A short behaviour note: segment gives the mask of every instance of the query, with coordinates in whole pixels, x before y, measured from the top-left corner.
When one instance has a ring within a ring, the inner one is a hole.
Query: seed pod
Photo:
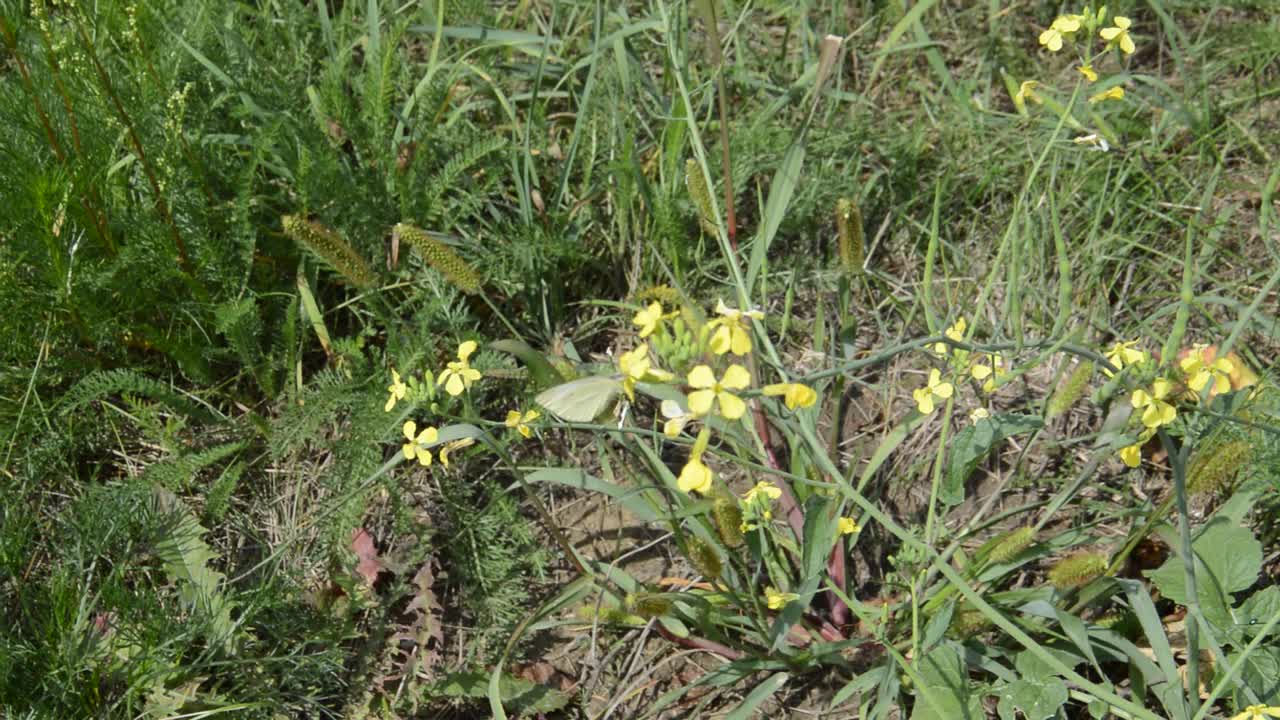
[[[475,294],[479,292],[481,283],[479,275],[471,266],[449,247],[422,230],[413,226],[401,223],[396,225],[393,232],[398,238],[407,242],[427,264],[438,272],[456,288],[467,294]]]
[[[316,222],[305,219],[297,215],[283,215],[282,222],[284,234],[313,252],[356,286],[362,288],[372,287],[377,282],[374,272],[365,260],[338,232]]]
[[[1080,587],[1101,576],[1106,572],[1108,556],[1104,553],[1093,551],[1084,551],[1069,556],[1059,561],[1048,571],[1048,579],[1058,590],[1063,590]]]

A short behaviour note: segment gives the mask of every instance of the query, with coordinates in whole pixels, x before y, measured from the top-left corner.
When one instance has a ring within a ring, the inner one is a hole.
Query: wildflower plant
[[[1074,138],[1074,144],[1105,151],[1118,139],[1104,117],[1091,108],[1109,102],[1119,102],[1125,100],[1125,90],[1119,76],[1105,77],[1100,71],[1111,57],[1131,57],[1137,50],[1137,44],[1131,32],[1133,25],[1131,18],[1121,15],[1108,15],[1107,6],[1087,6],[1078,12],[1056,16],[1038,35],[1038,43],[1050,56],[1066,52],[1074,53],[1077,83],[1070,101],[1064,104],[1046,80],[1024,79],[1010,93],[1017,111],[1025,116],[1029,114],[1028,104],[1042,105],[1064,120],[1072,129],[1084,133]],[[1077,116],[1075,99],[1080,93],[1087,99],[1085,116]],[[1090,125],[1098,129],[1089,130]]]

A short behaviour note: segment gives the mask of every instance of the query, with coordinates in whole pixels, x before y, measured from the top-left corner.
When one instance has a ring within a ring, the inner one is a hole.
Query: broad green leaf
[[[502,705],[517,714],[554,712],[568,704],[570,697],[559,690],[501,672],[494,684]],[[490,673],[481,671],[450,673],[436,683],[433,693],[447,697],[480,699],[488,696],[492,678]]]
[[[1246,589],[1256,581],[1262,567],[1262,547],[1250,530],[1223,519],[1216,519],[1209,523],[1193,542],[1193,553],[1196,557],[1195,571],[1198,598],[1206,619],[1222,628],[1234,624],[1230,609],[1233,604],[1232,593]],[[1145,573],[1165,597],[1185,606],[1187,599],[1183,558],[1171,556],[1159,569]]]
[[[1000,442],[1009,437],[1041,428],[1044,422],[1039,416],[1027,415],[999,415],[983,419],[962,429],[957,435],[952,446],[949,469],[945,481],[939,490],[939,500],[945,504],[953,506],[964,501],[964,483],[983,457]]]
[[[1269,706],[1280,705],[1280,648],[1262,646],[1257,648],[1245,659],[1239,675],[1240,682],[1245,685],[1256,694],[1260,703]],[[1244,691],[1236,690],[1235,697],[1237,708],[1242,709],[1250,703]],[[1229,662],[1234,664],[1242,653],[1236,652],[1229,655]]]
[[[920,682],[914,693],[915,701],[911,716],[911,720],[982,720],[985,716],[979,697],[971,692],[967,669],[963,659],[953,645],[943,645],[915,660],[915,667],[920,676]]]
[[[1054,717],[1068,699],[1068,691],[1061,679],[1057,677],[1049,667],[1029,652],[1024,651],[1015,658],[1015,667],[1020,678],[1000,689],[997,711],[1002,718],[1014,719],[1015,711],[1020,711],[1026,720],[1046,720]]]

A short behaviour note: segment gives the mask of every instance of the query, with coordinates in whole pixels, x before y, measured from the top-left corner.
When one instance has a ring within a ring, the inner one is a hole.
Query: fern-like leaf
[[[226,576],[210,567],[210,563],[218,559],[217,555],[204,540],[207,529],[200,525],[196,518],[177,496],[157,485],[152,494],[152,511],[169,519],[154,546],[154,552],[163,564],[165,573],[177,587],[180,598],[188,610],[208,622],[211,642],[230,650],[235,628],[230,615],[233,605],[221,590]]]

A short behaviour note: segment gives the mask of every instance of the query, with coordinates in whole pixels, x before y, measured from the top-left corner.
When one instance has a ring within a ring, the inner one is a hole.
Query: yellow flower
[[[1100,31],[1100,36],[1110,44],[1118,45],[1122,52],[1127,55],[1133,54],[1137,48],[1128,31],[1131,24],[1130,19],[1124,16],[1117,16],[1113,19],[1114,27],[1105,28]]]
[[[619,368],[623,374],[623,389],[629,399],[634,401],[634,388],[638,382],[665,381],[672,379],[673,375],[668,372],[652,367],[647,344],[643,343],[630,351],[619,356]]]
[[[951,383],[942,381],[940,371],[936,368],[931,370],[927,386],[913,391],[913,396],[920,414],[931,414],[934,409],[934,397],[945,399],[952,397],[954,389]]]
[[[759,498],[766,504],[770,501],[775,500],[781,497],[782,493],[781,489],[769,482],[761,481],[745,493],[744,502],[747,504],[752,504]]]
[[[698,492],[705,495],[712,487],[713,475],[712,471],[702,462],[700,453],[691,454],[689,461],[685,465],[677,479],[677,484],[680,490],[686,493]]]
[[[838,527],[840,534],[847,535],[859,533],[861,529],[857,522],[853,518],[847,517],[840,517],[838,520]]]
[[[1182,370],[1188,377],[1187,386],[1198,395],[1211,381],[1213,385],[1212,393],[1219,394],[1230,391],[1232,387],[1230,375],[1236,369],[1231,360],[1225,357],[1218,358],[1209,363],[1205,363],[1205,352],[1208,346],[1203,344],[1196,344],[1188,355],[1179,362]]]
[[[474,445],[476,441],[472,438],[463,438],[458,440],[450,442],[440,449],[439,454],[442,465],[447,468],[449,467],[449,453]]]
[[[1119,456],[1126,466],[1133,468],[1139,467],[1141,463],[1141,453],[1142,449],[1155,433],[1155,429],[1148,429],[1140,433],[1137,442],[1132,445],[1122,448],[1119,452]]]
[[[999,354],[987,354],[989,365],[977,361],[970,367],[970,373],[973,378],[980,381],[986,380],[982,387],[985,392],[990,393],[995,391],[1000,380],[1009,375],[1008,363]]]
[[[1039,37],[1039,43],[1052,52],[1058,52],[1063,46],[1064,39],[1071,39],[1072,34],[1080,30],[1083,15],[1064,15],[1056,18],[1048,29],[1042,32]]]
[[[798,595],[794,593],[787,593],[781,592],[769,585],[765,590],[765,596],[767,607],[771,610],[780,610],[787,604],[792,601],[798,599]]]
[[[669,316],[664,316],[662,305],[658,302],[653,302],[644,309],[638,312],[633,318],[632,323],[640,327],[639,333],[639,337],[643,339],[652,334],[657,328],[659,323]]]
[[[1248,706],[1241,712],[1231,718],[1231,720],[1266,720],[1266,718],[1280,718],[1280,706],[1267,706],[1259,704]]]
[[[727,368],[721,380],[717,381],[710,367],[706,365],[698,365],[688,375],[688,384],[697,389],[688,396],[690,410],[699,417],[710,413],[714,402],[718,407],[719,415],[729,420],[736,420],[742,417],[747,407],[743,400],[729,391],[746,389],[750,383],[750,376],[747,370],[740,365],[734,364]]]
[[[1038,104],[1042,102],[1042,100],[1035,90],[1041,84],[1035,80],[1026,80],[1021,83],[1017,92],[1013,98],[1016,107],[1020,109],[1025,109],[1025,103],[1028,101]]]
[[[420,464],[428,467],[432,461],[432,456],[427,446],[436,442],[438,438],[438,430],[433,427],[428,427],[417,433],[416,424],[413,420],[409,420],[404,423],[402,430],[407,441],[402,447],[402,451],[406,459],[412,460],[416,457]]]
[[[693,418],[678,402],[671,400],[663,400],[660,405],[661,414],[666,418],[663,428],[663,434],[669,438],[675,438],[679,436],[685,427]]]
[[[711,351],[718,356],[729,352],[741,356],[750,353],[752,348],[749,319],[762,320],[765,314],[758,310],[744,311],[728,307],[719,299],[715,311],[723,317],[712,321],[708,324],[716,328],[710,342]]]
[[[813,406],[816,401],[816,394],[814,390],[806,385],[796,383],[768,384],[761,390],[765,396],[782,396],[787,409],[794,411],[798,408],[807,408]]]
[[[1165,400],[1171,389],[1171,384],[1168,380],[1158,379],[1153,382],[1151,392],[1141,389],[1133,391],[1131,398],[1131,404],[1136,409],[1144,409],[1141,422],[1148,428],[1154,429],[1172,423],[1176,416],[1176,408]]]
[[[1108,100],[1122,100],[1125,95],[1123,87],[1119,86],[1115,86],[1107,90],[1091,96],[1088,100],[1089,104],[1094,104]]]
[[[1098,76],[1090,64],[1083,64],[1076,69],[1086,78],[1088,82],[1095,82],[1098,80]]]
[[[460,344],[457,352],[458,360],[447,364],[447,368],[441,371],[436,380],[437,384],[443,385],[448,394],[455,397],[461,394],[470,388],[474,382],[482,377],[481,373],[470,366],[468,360],[477,348],[476,342],[468,340]]]
[[[1148,356],[1144,351],[1133,349],[1138,340],[1126,342],[1117,342],[1105,354],[1106,359],[1120,371],[1125,367],[1146,362]],[[1114,374],[1109,370],[1105,369],[1103,371],[1109,378]]]
[[[528,424],[540,417],[540,413],[535,410],[529,410],[522,414],[518,411],[513,410],[508,412],[504,424],[506,427],[516,429],[518,433],[527,439],[531,437],[531,429]]]
[[[957,319],[943,334],[948,338],[957,342],[963,342],[967,326],[967,322],[963,316]],[[940,356],[944,356],[948,353],[949,345],[943,342],[933,344],[932,349],[934,353]]]
[[[971,411],[969,415],[970,420],[975,423],[979,422],[980,420],[989,418],[990,414],[988,410],[982,407],[978,407]]]
[[[387,389],[389,393],[388,399],[384,407],[384,412],[390,412],[394,407],[397,401],[405,398],[408,389],[406,384],[403,383],[399,374],[395,369],[391,369],[392,383]]]

